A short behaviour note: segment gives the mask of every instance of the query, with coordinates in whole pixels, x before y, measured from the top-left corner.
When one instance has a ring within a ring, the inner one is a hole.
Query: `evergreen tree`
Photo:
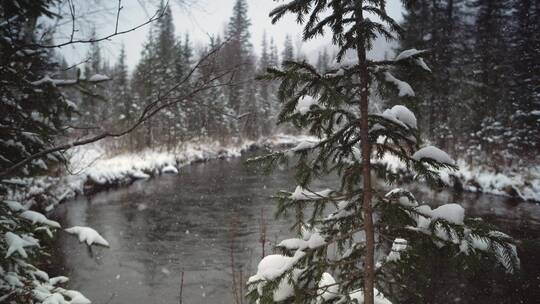
[[[260,111],[262,116],[259,123],[262,125],[261,130],[262,135],[268,136],[272,133],[275,122],[274,118],[276,113],[274,111],[273,102],[271,94],[272,86],[271,82],[259,82],[259,93],[258,95],[260,99],[261,109]],[[266,32],[264,32],[261,47],[261,56],[259,60],[259,74],[263,73],[266,69],[272,66],[272,59],[271,50],[269,47]]]
[[[38,46],[39,42],[51,43],[50,37],[40,37],[35,34],[39,18],[56,18],[56,7],[59,1],[37,0],[33,1],[14,0],[3,1],[0,7],[0,94],[0,173],[0,195],[1,199],[0,210],[0,297],[2,302],[11,303],[35,303],[43,301],[35,291],[43,286],[44,278],[37,262],[46,259],[46,252],[37,239],[52,235],[60,225],[56,222],[48,221],[49,225],[32,223],[26,215],[35,212],[27,210],[19,202],[7,201],[8,195],[17,187],[17,191],[31,198],[32,209],[40,208],[42,199],[52,199],[41,191],[42,185],[37,186],[24,177],[28,175],[51,173],[53,168],[65,158],[59,153],[48,154],[34,160],[19,168],[12,166],[31,156],[45,151],[56,144],[58,136],[66,135],[67,125],[71,116],[76,110],[75,104],[66,97],[60,88],[75,83],[76,79],[58,79],[59,64],[55,61],[58,56],[54,51]]]
[[[398,52],[413,48],[431,50],[425,56],[426,63],[428,63],[433,73],[426,75],[413,74],[408,71],[403,71],[409,78],[416,92],[424,98],[408,100],[408,105],[419,115],[419,123],[428,138],[451,152],[463,154],[462,148],[468,144],[463,142],[463,138],[470,138],[470,133],[476,121],[472,116],[479,111],[471,111],[471,101],[472,95],[477,89],[477,83],[471,79],[473,60],[472,56],[473,40],[471,30],[474,26],[467,14],[468,9],[465,2],[459,0],[441,1],[433,1],[425,0],[408,3],[403,25],[404,33]],[[471,115],[465,119],[463,115]]]
[[[135,118],[136,113],[131,96],[128,72],[128,68],[126,62],[126,57],[125,46],[122,45],[117,62],[114,68],[112,86],[112,100],[114,112],[113,118],[116,122],[120,122],[118,125],[124,128],[132,124]],[[133,143],[132,135],[128,134],[128,140],[129,146],[132,147]]]
[[[327,71],[328,71],[330,63],[329,60],[330,60],[328,52],[326,48],[324,48],[322,52],[319,52],[317,61],[316,66],[319,72],[324,73]]]
[[[284,48],[282,54],[282,62],[291,61],[292,61],[295,59],[294,48],[291,36],[290,35],[286,35],[284,44]]]
[[[454,161],[443,151],[433,146],[422,147],[416,117],[405,106],[397,105],[381,113],[369,113],[370,88],[376,84],[386,91],[393,87],[401,98],[414,94],[410,85],[396,78],[398,67],[423,70],[429,69],[421,57],[426,51],[409,50],[388,61],[370,61],[365,56],[379,35],[391,40],[401,29],[385,12],[385,1],[334,1],[304,0],[285,3],[272,11],[273,22],[292,12],[304,27],[304,40],[312,39],[330,28],[334,43],[339,49],[336,59],[339,63],[347,51],[354,51],[358,60],[355,65],[345,65],[324,75],[307,62],[287,62],[282,69],[269,69],[264,79],[275,79],[281,81],[279,96],[281,104],[280,122],[288,121],[320,138],[319,142],[305,141],[288,151],[274,153],[257,159],[267,161],[270,169],[279,161],[286,161],[289,155],[295,155],[297,187],[293,192],[279,192],[278,215],[291,210],[296,216],[295,228],[299,237],[283,241],[276,247],[281,253],[265,257],[259,264],[257,273],[249,279],[249,298],[255,303],[390,303],[378,290],[399,302],[403,297],[416,296],[414,303],[428,303],[430,299],[407,288],[400,275],[413,272],[426,256],[439,253],[444,260],[454,261],[466,270],[486,259],[512,272],[518,263],[516,252],[510,238],[477,219],[465,218],[464,209],[456,204],[448,204],[432,210],[428,205],[419,205],[411,192],[398,188],[390,191],[375,188],[371,183],[372,172],[390,183],[395,179],[392,172],[371,162],[391,154],[417,173],[416,178],[437,184],[440,168],[455,169]],[[311,183],[315,178],[327,175],[338,176],[339,186],[332,190],[314,191]],[[366,18],[367,13],[375,15],[378,21]],[[480,238],[485,245],[479,245]]]
[[[2,172],[10,166],[31,155],[41,151],[53,144],[56,136],[64,133],[65,127],[64,123],[73,113],[76,108],[74,104],[67,99],[57,86],[61,85],[60,81],[55,82],[50,76],[58,69],[58,63],[52,60],[57,57],[52,51],[44,49],[32,49],[25,46],[37,42],[34,33],[37,18],[41,16],[55,16],[51,9],[52,1],[37,1],[30,3],[19,1],[11,1],[3,4],[0,8],[1,20],[14,20],[7,25],[0,26],[0,75],[0,80],[2,84],[0,88],[0,129],[0,171]],[[47,170],[50,163],[57,162],[63,158],[58,154],[54,154],[42,159],[38,159],[23,167],[22,172],[26,174]],[[5,185],[0,183],[0,193]]]
[[[176,39],[172,12],[170,7],[161,2],[159,10],[164,12],[162,17],[152,27],[149,32],[147,41],[143,48],[141,59],[134,72],[132,83],[132,90],[137,104],[137,108],[141,109],[158,98],[159,94],[169,89],[187,76],[192,60],[192,51],[187,34],[184,42]],[[188,110],[182,102],[172,107],[168,107],[144,123],[145,130],[144,135],[139,133],[137,137],[145,140],[138,143],[139,148],[146,147],[152,147],[157,144],[165,144],[169,149],[179,140],[186,139]],[[184,86],[171,94],[172,97],[180,95]]]
[[[80,108],[82,115],[82,123],[89,127],[97,126],[98,123],[102,122],[103,116],[100,115],[100,109],[106,108],[102,106],[104,99],[102,87],[97,85],[92,85],[83,92],[81,100]],[[92,76],[103,73],[103,64],[101,56],[101,50],[98,42],[94,42],[89,45],[89,48],[86,56],[88,61],[84,67],[83,77],[89,80]],[[96,39],[96,32],[94,27],[91,34],[91,39]]]
[[[399,51],[414,47],[431,50],[425,57],[433,71],[429,78],[419,75],[409,75],[415,90],[425,98],[421,100],[412,100],[409,104],[419,115],[419,124],[430,139],[449,149],[485,165],[496,167],[503,165],[507,166],[535,158],[530,151],[535,149],[538,142],[537,122],[534,108],[535,90],[538,86],[530,85],[538,62],[532,54],[537,51],[538,37],[536,29],[537,3],[533,1],[500,0],[492,1],[459,1],[455,0],[433,1],[414,1],[407,5],[403,26],[406,30]]]
[[[131,83],[132,91],[134,95],[135,107],[137,110],[141,110],[157,96],[157,78],[158,76],[156,72],[156,52],[154,47],[155,43],[154,33],[151,29],[148,34],[148,38],[141,52],[141,58],[134,71]],[[140,149],[146,147],[151,147],[154,140],[153,120],[152,118],[144,122],[144,128],[139,128],[135,135],[137,139],[137,147]]]
[[[540,2],[533,0],[525,0],[523,1],[512,1],[512,26],[510,32],[510,44],[512,48],[508,52],[513,55],[504,58],[510,57],[512,61],[512,79],[509,79],[509,93],[510,115],[509,130],[511,135],[508,139],[511,153],[523,157],[515,157],[520,161],[533,159],[538,156],[533,151],[540,151],[540,111],[540,71],[540,16]]]
[[[279,65],[279,55],[277,47],[273,38],[273,36],[270,40],[270,66],[273,67],[278,67]]]
[[[248,16],[248,9],[246,0],[237,0],[233,8],[233,13],[229,21],[226,36],[229,41],[225,48],[224,53],[227,59],[226,66],[223,68],[235,70],[233,82],[236,84],[229,88],[229,103],[236,113],[240,113],[241,109],[246,105],[244,103],[249,102],[245,99],[246,87],[245,81],[253,77],[255,71],[252,53],[252,46],[250,40],[251,35],[249,29],[251,22]]]

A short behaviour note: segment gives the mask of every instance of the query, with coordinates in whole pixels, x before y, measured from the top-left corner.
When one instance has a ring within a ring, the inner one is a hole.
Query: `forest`
[[[161,0],[149,1],[9,0],[0,2],[0,303],[86,304],[91,303],[333,303],[534,303],[540,294],[540,266],[535,258],[540,250],[540,0],[303,0],[269,1],[272,10],[254,0]],[[206,20],[194,27],[183,25],[187,17],[213,8],[220,13],[227,1],[226,22],[202,39],[197,29],[218,20]],[[133,33],[144,38],[134,62],[133,43],[122,38]],[[135,19],[134,9],[147,17],[124,25],[125,20]]]

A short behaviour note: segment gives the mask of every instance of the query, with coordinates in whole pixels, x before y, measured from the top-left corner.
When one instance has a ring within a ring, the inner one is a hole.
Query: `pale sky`
[[[177,36],[188,32],[195,46],[201,46],[209,41],[209,35],[222,33],[231,15],[235,0],[192,0],[193,4],[188,7],[180,7],[175,0],[170,0]],[[296,50],[301,36],[301,26],[297,25],[292,15],[286,16],[276,24],[272,25],[268,13],[282,1],[264,0],[247,0],[251,24],[252,42],[256,53],[260,53],[260,48],[263,32],[267,32],[268,37],[273,37],[281,52],[286,34],[292,35]],[[142,46],[146,39],[149,26],[145,26],[137,31],[119,36],[101,44],[104,55],[113,63],[117,58],[121,44],[125,43],[127,54],[127,62],[131,69],[136,65],[139,59]],[[146,21],[155,11],[155,1],[133,0],[123,0],[122,3],[124,8],[121,12],[119,30],[130,28]],[[98,36],[103,36],[114,32],[117,2],[110,0],[101,0],[100,4],[108,6],[108,13],[85,14],[88,23],[83,23],[78,26],[80,36],[88,36],[91,31],[90,23],[95,22]],[[310,58],[316,58],[317,54],[322,47],[330,44],[330,39],[318,38],[312,41],[302,44],[301,51]],[[79,45],[75,47],[64,48],[63,51],[69,62],[74,63],[85,59],[86,46]],[[400,0],[389,0],[387,6],[388,13],[399,22],[402,18],[402,8]],[[383,40],[376,44],[371,57],[382,58],[389,47]],[[67,21],[62,30],[65,34],[70,33],[71,25]],[[91,2],[89,8],[80,8],[79,12],[85,10],[92,10]],[[61,42],[59,37],[56,42]]]

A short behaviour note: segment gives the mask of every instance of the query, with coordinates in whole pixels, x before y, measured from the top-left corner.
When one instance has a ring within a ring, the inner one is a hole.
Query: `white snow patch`
[[[150,177],[151,176],[141,171],[136,171],[131,174],[131,176],[135,179],[149,179]]]
[[[317,100],[313,97],[308,95],[303,95],[298,101],[295,109],[295,113],[300,113],[298,114],[304,115],[309,112],[312,105],[316,105],[317,104]]]
[[[416,58],[414,61],[416,65],[420,66],[423,69],[429,72],[433,72],[432,71],[428,66],[423,59],[424,58]]]
[[[108,242],[95,230],[89,227],[76,226],[69,228],[65,229],[65,231],[71,234],[77,235],[80,242],[85,242],[90,246],[94,244],[94,243],[100,245],[108,247],[110,246]]]
[[[400,238],[396,238],[393,242],[390,252],[386,258],[386,262],[396,261],[400,260],[401,256],[401,252],[405,251],[407,248],[407,240]]]
[[[337,297],[338,296],[339,286],[337,285],[335,280],[332,275],[326,272],[325,271],[322,275],[318,285],[320,291],[319,292],[322,290],[322,294],[320,296],[318,303],[324,303],[328,301]]]
[[[317,200],[327,198],[333,191],[329,189],[321,190],[323,191],[313,192],[312,191],[302,188],[301,186],[297,186],[295,190],[291,195],[290,198],[294,200]]]
[[[58,222],[50,220],[47,218],[42,214],[34,211],[28,210],[20,214],[20,218],[21,217],[30,221],[34,224],[38,223],[47,225],[56,228],[61,228],[60,224]]]
[[[302,250],[308,248],[308,246],[307,241],[297,238],[290,238],[292,239],[287,239],[280,242],[277,246],[278,247],[283,247],[289,250],[298,250],[298,249]]]
[[[432,210],[430,214],[433,220],[438,219],[443,219],[451,223],[460,225],[464,225],[465,212],[464,208],[457,204],[454,203],[450,204],[446,204],[438,207]]]
[[[283,275],[286,271],[290,270],[305,254],[303,251],[297,250],[293,257],[275,254],[266,256],[259,262],[258,266],[258,270],[256,275],[251,277],[249,281],[262,280],[274,280],[279,277]]]
[[[27,258],[28,256],[24,248],[27,247],[39,246],[38,242],[32,239],[26,238],[23,236],[22,238],[17,234],[10,232],[5,233],[5,238],[8,248],[5,258],[10,257],[16,251],[22,258]]]
[[[4,201],[3,201],[10,209],[11,210],[15,212],[21,211],[25,209],[22,204],[16,201],[6,200]]]
[[[96,74],[92,76],[87,80],[90,82],[98,82],[110,80],[110,77],[109,77],[105,75],[100,74]]]
[[[319,142],[317,141],[301,141],[300,143],[291,149],[292,151],[297,152],[314,148]]]
[[[431,159],[440,163],[448,164],[453,165],[455,164],[455,161],[445,152],[434,146],[427,146],[423,148],[422,148],[416,152],[412,155],[412,158],[418,161],[420,161],[423,159]]]
[[[374,304],[392,304],[389,300],[385,298],[383,294],[375,288],[374,289],[374,295],[375,293],[374,300]],[[356,300],[358,304],[363,304],[364,302],[364,295],[363,290],[359,289],[350,293],[349,296],[352,300]]]
[[[395,122],[400,125],[410,128],[417,129],[417,120],[415,116],[412,111],[411,111],[406,107],[402,105],[397,105],[389,109],[385,110],[380,116]]]
[[[179,171],[178,170],[175,166],[171,165],[167,165],[161,169],[161,172],[165,174],[178,174]]]
[[[418,55],[424,53],[428,51],[426,50],[419,50],[412,48],[414,49],[410,49],[402,51],[401,53],[396,56],[394,60],[397,61],[404,60]]]
[[[291,271],[291,280],[296,281],[301,271],[297,269],[292,269],[295,265],[305,254],[303,251],[297,250],[292,258],[291,257],[280,255],[268,255],[259,262],[257,273],[248,279],[248,283],[257,283],[257,287],[259,294],[262,294],[262,289],[266,282],[274,280],[285,274],[287,271]],[[280,280],[278,287],[273,291],[273,299],[276,303],[282,301],[294,295],[294,288],[289,282],[289,278],[285,277]]]
[[[385,76],[385,80],[388,82],[392,83],[397,87],[399,91],[398,95],[401,97],[406,96],[410,96],[414,98],[415,94],[411,86],[407,83],[394,77],[390,72],[386,71],[384,74]]]
[[[66,296],[70,298],[70,300],[66,303],[73,304],[91,304],[91,301],[87,298],[81,293],[77,291],[73,290],[67,290],[61,289],[61,293]]]

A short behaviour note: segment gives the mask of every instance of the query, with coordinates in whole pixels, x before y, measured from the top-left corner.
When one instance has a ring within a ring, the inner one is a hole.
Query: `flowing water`
[[[58,250],[52,258],[54,267],[51,272],[70,276],[70,288],[80,290],[95,303],[179,303],[181,291],[183,303],[192,304],[204,303],[221,304],[233,303],[231,257],[236,261],[235,279],[242,283],[253,273],[262,254],[261,232],[261,218],[266,224],[266,255],[276,241],[295,236],[289,230],[292,218],[274,220],[275,202],[267,198],[281,189],[292,190],[296,187],[289,169],[276,170],[272,175],[264,175],[259,169],[245,166],[240,159],[228,161],[211,161],[182,168],[180,175],[167,175],[146,181],[138,181],[128,187],[103,192],[91,197],[82,197],[62,205],[55,212],[55,217],[66,227],[77,225],[94,227],[110,242],[112,248],[88,247],[79,244],[75,237],[61,232],[57,242]],[[540,205],[531,203],[519,203],[503,197],[468,194],[456,196],[448,192],[429,192],[420,188],[415,191],[425,201],[435,205],[451,202],[460,202],[466,209],[468,215],[479,216],[498,225],[504,231],[518,238],[540,239]]]

